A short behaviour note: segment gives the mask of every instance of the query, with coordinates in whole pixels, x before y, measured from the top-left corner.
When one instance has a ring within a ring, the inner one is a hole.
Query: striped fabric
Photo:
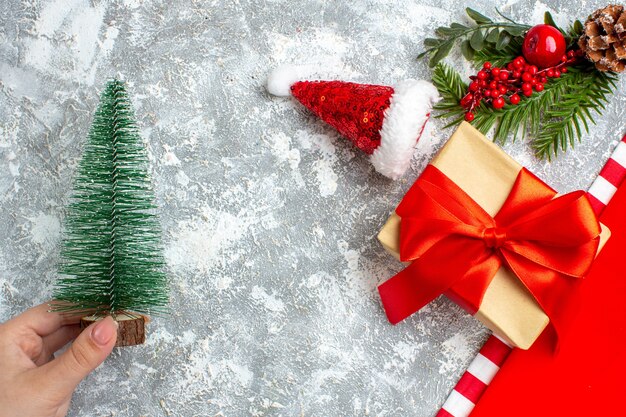
[[[468,417],[484,392],[510,353],[512,348],[506,343],[495,335],[491,335],[460,379],[435,417]],[[596,214],[600,215],[626,177],[626,134],[621,140],[589,189],[587,195]]]
[[[623,181],[626,176],[626,135],[618,145],[596,179],[588,190],[588,196],[596,212],[601,213]]]
[[[471,412],[483,393],[502,365],[511,351],[512,347],[504,341],[495,335],[491,335],[480,350],[458,382],[445,402],[436,417],[467,417]]]

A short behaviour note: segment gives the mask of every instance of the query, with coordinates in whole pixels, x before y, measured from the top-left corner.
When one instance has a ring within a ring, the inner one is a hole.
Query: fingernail
[[[117,322],[110,317],[105,317],[107,318],[101,320],[96,323],[92,330],[91,335],[92,340],[99,346],[104,346],[108,344],[117,332]]]

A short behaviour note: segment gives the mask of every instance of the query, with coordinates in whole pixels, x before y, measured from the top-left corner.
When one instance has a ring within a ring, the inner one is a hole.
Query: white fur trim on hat
[[[439,100],[439,95],[434,85],[427,81],[408,79],[397,84],[394,88],[394,92],[390,100],[390,106],[385,110],[382,128],[380,132],[381,136],[381,143],[374,151],[371,157],[371,161],[377,171],[394,180],[400,178],[408,167],[412,158],[417,141],[431,111],[433,104]]]

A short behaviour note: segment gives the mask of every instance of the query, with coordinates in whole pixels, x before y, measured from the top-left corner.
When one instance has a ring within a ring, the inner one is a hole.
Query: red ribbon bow
[[[434,166],[429,165],[407,194],[396,211],[401,218],[400,241],[400,257],[403,262],[413,261],[407,268],[378,287],[389,321],[395,324],[416,312],[435,298],[453,288],[456,293],[463,294],[473,312],[478,310],[485,292],[496,272],[504,263],[520,279],[545,312],[558,334],[573,306],[568,298],[579,280],[571,278],[582,278],[590,267],[598,249],[600,226],[584,192],[578,191],[554,198],[555,192],[526,169],[521,170],[509,195],[494,219],[459,187]]]

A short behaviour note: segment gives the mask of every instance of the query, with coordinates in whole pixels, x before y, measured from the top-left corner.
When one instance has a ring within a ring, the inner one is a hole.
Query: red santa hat
[[[432,106],[439,98],[436,88],[428,81],[409,79],[399,82],[393,87],[377,85],[360,84],[341,81],[303,81],[298,68],[284,67],[273,71],[269,76],[267,82],[267,92],[277,96],[287,96],[292,95],[305,106],[351,141],[360,149],[369,155],[372,163],[377,171],[394,180],[400,178],[409,166],[414,150],[429,117]]]

